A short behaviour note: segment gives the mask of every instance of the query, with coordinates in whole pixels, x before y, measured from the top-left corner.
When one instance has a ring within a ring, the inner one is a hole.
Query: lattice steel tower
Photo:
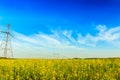
[[[4,34],[1,44],[0,48],[1,46],[3,53],[3,55],[2,56],[7,58],[8,57],[13,57],[13,54],[11,41],[11,37],[13,37],[10,32],[10,24],[8,24],[8,26],[7,31],[0,31],[0,32]]]

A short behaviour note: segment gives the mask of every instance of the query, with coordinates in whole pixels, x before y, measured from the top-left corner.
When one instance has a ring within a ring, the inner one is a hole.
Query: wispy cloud
[[[97,36],[92,36],[92,35],[88,33],[85,37],[80,34],[78,34],[78,41],[81,45],[82,44],[89,46],[93,46],[94,47],[98,44],[99,44],[100,41],[104,41],[103,42],[111,44],[115,46],[119,47],[120,43],[119,45],[120,41],[120,26],[108,29],[107,28],[105,25],[99,25],[96,27],[99,32],[95,35]]]
[[[15,52],[18,51],[20,52],[16,54],[18,55],[21,51],[21,53],[32,54],[34,53],[34,55],[38,55],[40,58],[41,56],[44,57],[41,55],[47,55],[45,56],[51,55],[55,53],[60,53],[60,55],[64,54],[65,53],[70,53],[74,51],[75,52],[77,51],[78,52],[84,49],[80,47],[78,47],[74,45],[69,44],[70,42],[68,41],[66,36],[64,36],[64,34],[59,35],[59,31],[58,33],[54,33],[50,35],[41,33],[37,34],[35,34],[28,36],[15,32],[12,32],[15,37],[16,38],[14,38],[12,43],[13,43],[14,50]]]
[[[120,27],[109,28],[109,29],[104,25],[99,25],[95,28],[98,30],[98,33],[94,36],[89,33],[85,35],[87,36],[83,36],[79,33],[80,34],[76,33],[78,35],[77,38],[75,38],[71,35],[73,35],[73,31],[71,30],[51,30],[52,34],[47,34],[43,33],[33,34],[28,36],[14,31],[12,32],[14,36],[14,38],[12,40],[13,45],[13,49],[17,58],[19,56],[24,57],[44,57],[48,56],[53,55],[56,53],[59,53],[61,57],[62,56],[74,56],[75,58],[75,55],[78,56],[78,54],[81,55],[86,55],[81,53],[86,53],[87,47],[94,47],[94,48],[98,46],[99,45],[101,41],[105,43],[116,46],[116,47],[120,47]]]
[[[40,47],[51,48],[56,48],[61,49],[70,47],[70,48],[74,47],[73,48],[77,47],[75,48],[80,48],[74,45],[75,44],[71,45],[70,42],[73,42],[68,40],[69,39],[72,37],[68,38],[66,34],[65,36],[61,35],[63,36],[59,35],[55,36],[57,35],[53,33],[52,35],[44,34],[38,33],[40,34],[34,34],[30,36],[26,36],[22,34],[15,32],[13,32],[15,36],[14,42],[18,43],[22,42],[21,43],[27,44],[31,44],[32,46],[35,45],[36,47],[36,45]],[[69,43],[66,43],[67,42]]]

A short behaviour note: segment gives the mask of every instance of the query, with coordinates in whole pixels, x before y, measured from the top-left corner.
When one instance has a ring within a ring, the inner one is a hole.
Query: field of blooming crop
[[[79,59],[0,59],[0,80],[120,80],[120,58],[116,59],[87,59],[83,60]]]

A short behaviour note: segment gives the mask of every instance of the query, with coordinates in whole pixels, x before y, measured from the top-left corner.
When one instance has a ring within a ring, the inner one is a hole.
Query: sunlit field
[[[116,59],[83,59],[85,60],[79,59],[0,59],[0,80],[120,80],[120,58]]]

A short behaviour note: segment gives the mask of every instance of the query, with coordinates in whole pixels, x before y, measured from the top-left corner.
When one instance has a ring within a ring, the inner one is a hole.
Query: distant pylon
[[[8,27],[6,32],[4,31],[0,31],[2,33],[4,33],[4,35],[3,39],[1,43],[1,44],[0,48],[1,47],[3,51],[3,57],[7,57],[5,58],[9,57],[13,57],[13,54],[11,41],[11,37],[13,37],[10,32],[10,24],[8,24]],[[9,55],[8,53],[9,51]],[[10,54],[11,52],[11,56]]]

